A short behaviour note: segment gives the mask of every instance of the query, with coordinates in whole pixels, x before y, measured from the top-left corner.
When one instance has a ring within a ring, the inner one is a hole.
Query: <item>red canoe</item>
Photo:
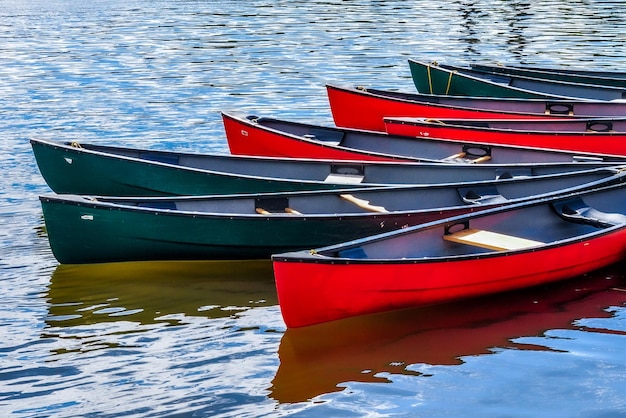
[[[551,150],[536,148],[489,144],[474,142],[421,138],[417,139],[369,131],[313,125],[264,117],[238,115],[222,113],[226,136],[231,153],[237,155],[249,155],[273,157],[344,160],[414,162],[432,162],[470,164],[546,164],[579,161],[603,161],[624,164],[625,156],[618,156]]]
[[[626,183],[553,199],[543,199],[438,221],[315,250],[279,254],[272,257],[278,297],[283,318],[288,327],[300,327],[360,315],[439,303],[528,287],[574,277],[622,260],[626,257]]]
[[[347,88],[327,85],[327,94],[335,125],[342,127],[385,132],[384,117],[404,117],[478,119],[535,119],[539,117],[551,118],[555,116],[564,117],[626,117],[626,102],[524,99],[481,98],[442,96],[402,93],[374,89],[356,88]]]
[[[394,135],[449,139],[463,141],[477,141],[488,143],[566,150],[578,152],[601,153],[619,155],[626,155],[626,119],[542,119],[528,120],[442,119],[418,118],[384,118],[387,133]]]

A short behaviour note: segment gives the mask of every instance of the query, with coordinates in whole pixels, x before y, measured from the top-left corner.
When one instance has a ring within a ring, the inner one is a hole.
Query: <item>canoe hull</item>
[[[403,161],[402,157],[397,157],[369,154],[365,152],[358,152],[338,148],[334,146],[327,146],[323,144],[303,141],[288,135],[284,135],[279,132],[261,128],[250,123],[243,124],[241,120],[222,112],[224,129],[231,153],[237,155],[250,155],[270,157],[323,159],[340,160],[383,161]],[[411,160],[407,158],[405,162]]]
[[[590,102],[570,100],[523,100],[465,97],[443,96],[434,97],[427,95],[387,92],[382,90],[346,88],[327,85],[327,94],[333,118],[336,125],[341,127],[385,132],[385,127],[383,119],[387,117],[407,117],[465,119],[528,119],[562,117],[613,117],[626,115],[626,103],[600,101]]]
[[[440,210],[373,215],[321,216],[304,216],[280,214],[266,216],[216,215],[189,212],[183,213],[115,206],[102,206],[82,201],[65,201],[62,196],[41,196],[41,201],[49,243],[55,257],[61,264],[76,264],[133,261],[167,260],[246,259],[269,259],[272,254],[301,249],[323,246],[385,232],[442,218],[471,212],[496,205],[458,207]]]
[[[363,263],[323,263],[286,261],[277,256],[273,263],[278,296],[284,321],[288,327],[299,327],[361,315],[440,303],[538,285],[574,277],[622,260],[626,250],[626,228],[617,233],[554,248],[505,256],[433,263],[427,262]]]
[[[266,159],[251,157],[218,156],[211,154],[184,154],[83,144],[79,149],[62,143],[32,140],[31,145],[41,173],[48,185],[55,193],[107,196],[165,196],[252,193],[303,190],[322,190],[357,187],[381,186],[389,184],[428,184],[491,180],[510,177],[547,175],[605,167],[612,163],[576,163],[545,165],[518,165],[488,166],[416,163],[399,166],[394,163],[337,162],[326,160]]]
[[[348,186],[329,183],[249,176],[240,176],[227,172],[199,169],[188,166],[179,165],[180,155],[164,152],[157,156],[153,156],[151,151],[146,151],[145,160],[141,150],[130,150],[119,155],[105,152],[93,152],[80,148],[70,147],[64,144],[39,141],[30,141],[40,171],[50,188],[57,193],[64,194],[112,195],[121,196],[163,196],[250,193],[301,190],[321,190]],[[230,159],[230,157],[215,155],[206,159]],[[232,166],[238,165],[237,159],[232,159]]]
[[[490,97],[532,99],[553,98],[557,99],[620,100],[626,96],[624,88],[591,84],[586,84],[519,76],[508,74],[497,74],[474,71],[468,68],[449,65],[430,64],[409,60],[409,64],[414,83],[419,91],[424,93],[444,95]]]
[[[512,145],[526,147],[538,147],[557,150],[563,150],[586,153],[595,153],[619,155],[626,155],[626,133],[580,132],[554,132],[540,131],[541,125],[537,124],[537,130],[529,131],[520,131],[504,129],[493,129],[468,126],[455,125],[420,119],[412,120],[408,118],[399,119],[387,118],[385,122],[386,129],[389,134],[394,135],[417,137],[448,139],[460,141],[477,141],[494,144],[505,145]]]

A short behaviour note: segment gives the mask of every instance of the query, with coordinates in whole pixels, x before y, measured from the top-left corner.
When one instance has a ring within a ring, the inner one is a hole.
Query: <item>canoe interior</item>
[[[535,132],[561,132],[591,134],[609,134],[616,135],[626,133],[626,119],[612,119],[608,118],[588,119],[576,119],[572,118],[566,119],[538,119],[536,120],[528,119],[445,119],[413,119],[414,121],[456,126],[465,127],[485,128],[501,130],[526,131]],[[409,123],[412,118],[389,118],[396,120],[404,120]]]
[[[527,66],[509,66],[491,65],[472,63],[470,66],[472,70],[480,72],[500,74],[507,74],[551,80],[579,83],[619,87],[626,87],[626,73],[595,71],[573,70],[554,68],[546,68]]]
[[[334,258],[350,258],[390,260],[417,259],[444,260],[450,257],[484,254],[496,251],[477,245],[465,244],[444,239],[446,233],[457,232],[467,228],[547,244],[569,239],[596,232],[610,225],[626,226],[626,188],[622,186],[607,190],[585,194],[582,198],[578,195],[560,202],[561,206],[550,204],[537,204],[486,216],[473,217],[466,223],[440,225],[426,229],[418,229],[413,233],[396,234],[386,239],[382,238],[362,241],[359,245],[341,247],[339,250],[331,248],[318,254]],[[568,220],[559,215],[560,211],[570,215]],[[576,219],[586,217],[590,219]]]
[[[331,94],[338,91],[344,91],[351,92],[354,100],[358,100],[362,97],[368,97],[388,102],[430,104],[438,107],[496,111],[518,114],[588,117],[623,117],[626,113],[626,103],[617,101],[582,101],[570,99],[527,99],[484,97],[470,97],[399,92],[372,88],[353,88],[347,89],[329,85],[327,88]],[[400,116],[422,116],[405,114]]]
[[[596,157],[608,161],[623,161],[624,157],[615,156],[603,158],[600,154],[566,152],[566,151],[536,149],[524,147],[513,147],[489,144],[479,144],[479,137],[475,143],[394,136],[374,132],[327,127],[323,127],[279,120],[271,118],[256,118],[255,123],[268,129],[300,137],[309,138],[333,145],[363,151],[411,158],[429,161],[442,161],[460,163],[484,163],[495,164],[573,162],[582,156]]]
[[[586,76],[603,78],[626,79],[626,72],[601,69],[593,70],[589,70],[567,67],[540,67],[533,65],[524,65],[520,64],[503,66],[499,65],[471,64],[472,67],[476,67],[493,68],[497,69],[502,68],[512,68],[524,70],[538,71],[545,72]]]
[[[87,198],[73,197],[77,201],[82,201],[87,205],[98,203],[112,204],[161,210],[228,215],[255,215],[265,213],[272,216],[300,216],[305,217],[313,215],[333,216],[333,214],[360,214],[376,212],[415,211],[490,204],[500,204],[545,194],[562,193],[570,188],[587,187],[596,187],[608,181],[621,182],[623,175],[614,169],[600,169],[586,172],[576,172],[562,175],[473,183],[464,183],[453,185],[435,185],[420,187],[393,187],[312,192],[273,193],[252,195],[174,198],[131,198],[99,197],[94,201]]]
[[[622,87],[606,86],[578,83],[573,83],[555,80],[548,80],[537,78],[505,74],[485,73],[455,66],[443,65],[443,63],[440,67],[449,71],[454,71],[472,77],[489,81],[501,85],[553,95],[588,99],[603,100],[611,100],[622,99],[626,97],[626,93]]]

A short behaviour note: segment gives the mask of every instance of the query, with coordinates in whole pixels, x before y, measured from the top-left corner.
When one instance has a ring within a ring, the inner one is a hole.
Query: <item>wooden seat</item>
[[[544,244],[543,242],[507,235],[494,232],[474,229],[465,229],[450,234],[446,234],[442,237],[448,241],[471,245],[498,251],[511,250],[516,250],[528,248]]]
[[[330,173],[323,182],[341,184],[358,184],[363,182],[364,176],[362,175],[340,174],[338,173]]]
[[[277,214],[279,212],[271,212],[262,208],[258,207],[254,209],[258,214],[267,215]],[[302,213],[292,208],[288,207],[284,208],[284,212],[289,214],[296,215],[302,215]]]

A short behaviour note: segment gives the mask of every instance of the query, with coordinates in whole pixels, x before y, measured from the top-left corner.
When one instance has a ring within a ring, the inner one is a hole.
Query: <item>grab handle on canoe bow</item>
[[[548,102],[550,103],[546,103],[546,107],[545,114],[548,115],[563,115],[574,116],[574,105],[569,103],[552,103]]]
[[[464,230],[469,229],[469,222],[470,221],[466,220],[465,221],[446,224],[444,227],[444,236],[453,234]]]
[[[589,132],[611,132],[613,129],[613,123],[610,121],[588,121],[586,124],[586,131]]]

